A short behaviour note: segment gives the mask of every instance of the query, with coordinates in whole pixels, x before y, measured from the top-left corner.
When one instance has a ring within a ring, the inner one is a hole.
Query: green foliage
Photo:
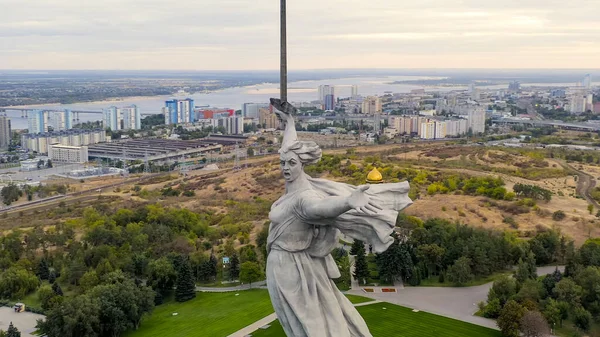
[[[240,269],[240,281],[244,283],[249,283],[250,285],[254,282],[261,280],[264,276],[263,272],[259,265],[255,262],[248,261],[241,264]]]
[[[490,300],[484,308],[483,315],[487,318],[497,318],[500,314],[502,307],[500,304],[500,300],[497,298],[493,298],[495,299]]]
[[[455,261],[455,263],[447,270],[448,279],[457,285],[463,285],[467,283],[472,280],[474,276],[471,270],[471,260],[464,256]]]
[[[39,284],[39,280],[37,276],[31,272],[16,266],[14,266],[9,268],[0,274],[0,298],[22,298],[29,293],[35,290]]]
[[[4,187],[0,190],[0,194],[2,197],[4,204],[8,205],[8,206],[19,199],[23,194],[21,190],[18,186],[13,184],[9,184],[9,185]]]
[[[514,300],[511,300],[506,303],[501,311],[499,316],[497,320],[497,324],[501,331],[503,336],[508,337],[520,337],[520,323],[522,318],[526,311],[523,307]]]
[[[530,279],[534,280],[537,279],[536,268],[536,264],[535,255],[530,250],[525,259],[526,260],[520,259],[515,274],[515,278],[519,283],[523,283]]]
[[[573,310],[573,323],[580,329],[585,332],[589,331],[590,328],[592,323],[592,315],[588,311],[583,308],[579,307],[578,307]]]
[[[21,337],[21,332],[14,326],[12,322],[9,325],[8,329],[6,332],[6,337]]]
[[[517,196],[521,197],[532,198],[538,200],[542,200],[547,202],[551,200],[552,196],[552,192],[543,188],[539,187],[535,185],[528,185],[519,183],[514,185],[513,189]]]
[[[176,301],[180,302],[184,302],[192,299],[196,297],[196,287],[191,267],[190,262],[186,259],[179,268],[176,285],[175,297]]]
[[[367,260],[365,251],[363,246],[362,248],[358,248],[356,254],[354,268],[354,277],[358,280],[360,284],[365,284],[366,280],[369,276],[369,272]]]
[[[558,301],[562,301],[568,303],[573,306],[580,303],[583,289],[578,285],[570,278],[565,278],[558,282],[553,290],[553,295]]]
[[[37,294],[38,298],[43,309],[46,310],[50,309],[53,303],[53,299],[57,296],[50,285],[44,285],[38,289]]]
[[[493,284],[488,294],[488,303],[494,301],[492,300],[497,299],[502,307],[514,296],[516,295],[516,283],[514,279],[507,276],[505,276],[496,280]]]

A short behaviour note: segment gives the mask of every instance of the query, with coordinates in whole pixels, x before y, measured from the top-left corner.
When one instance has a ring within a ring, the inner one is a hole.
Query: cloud
[[[349,67],[437,67],[561,67],[597,67],[600,45],[600,18],[597,14],[597,0],[512,0],[496,1],[464,0],[460,1],[428,0],[405,2],[382,0],[288,0],[288,33],[290,69],[306,69]],[[278,68],[279,18],[278,2],[270,0],[184,0],[173,2],[153,0],[3,0],[0,15],[0,69],[274,69]]]

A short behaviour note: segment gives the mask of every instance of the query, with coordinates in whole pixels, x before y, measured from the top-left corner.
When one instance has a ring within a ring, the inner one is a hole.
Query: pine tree
[[[239,278],[240,268],[239,263],[239,259],[236,253],[235,253],[231,256],[230,260],[229,269],[230,279],[235,279]]]
[[[56,295],[61,296],[63,296],[63,292],[60,286],[56,281],[52,286],[52,289]]]
[[[208,262],[209,272],[209,276],[213,278],[214,279],[216,279],[217,273],[218,272],[217,267],[218,262],[216,256],[215,258],[214,254],[211,254],[210,258]]]
[[[360,283],[365,283],[365,280],[370,276],[369,271],[365,253],[364,249],[358,251],[359,254],[356,255],[355,264],[354,276],[359,282]]]
[[[11,322],[7,331],[6,334],[7,337],[21,337],[21,332],[15,327],[14,327],[12,322]]]
[[[187,260],[183,262],[182,261],[179,271],[176,284],[175,299],[179,302],[184,302],[192,299],[196,297],[194,277],[192,271],[189,260]]]
[[[49,267],[46,259],[44,258],[42,258],[39,263],[38,266],[38,276],[40,279],[41,280],[46,280],[49,278],[50,270],[49,272]]]
[[[351,247],[350,254],[351,255],[359,255],[359,252],[362,251],[364,252],[364,242],[355,239]]]
[[[55,283],[56,279],[56,274],[53,269],[52,271],[49,272],[48,280],[50,284]]]

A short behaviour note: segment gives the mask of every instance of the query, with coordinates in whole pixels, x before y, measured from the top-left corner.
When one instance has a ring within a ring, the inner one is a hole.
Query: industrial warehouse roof
[[[89,146],[89,157],[108,158],[141,159],[146,157],[153,159],[156,157],[165,158],[175,156],[181,153],[192,153],[205,152],[214,150],[218,150],[221,146],[213,142],[209,142],[202,140],[185,141],[179,140],[151,139],[139,139],[108,143],[100,143]]]

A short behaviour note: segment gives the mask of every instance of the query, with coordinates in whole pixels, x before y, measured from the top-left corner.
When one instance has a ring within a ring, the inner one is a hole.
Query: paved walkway
[[[478,310],[477,303],[482,301],[486,301],[488,292],[493,283],[489,283],[480,286],[459,288],[455,287],[407,287],[395,293],[366,293],[359,289],[352,289],[349,293],[387,302],[419,310],[487,327],[494,329],[498,329],[494,320],[484,318],[472,315]],[[539,276],[553,273],[556,267],[551,266],[549,267],[540,267],[536,270]],[[559,267],[559,270],[564,271],[564,267]]]
[[[255,289],[264,288],[266,285],[266,279],[265,281],[261,281],[250,284],[245,284],[233,287],[206,287],[196,286],[196,291],[199,292],[231,292],[243,290]]]

